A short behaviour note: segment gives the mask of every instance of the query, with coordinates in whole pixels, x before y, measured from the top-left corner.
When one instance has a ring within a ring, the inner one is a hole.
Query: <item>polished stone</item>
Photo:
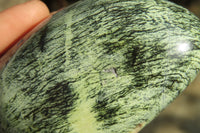
[[[200,67],[200,46],[199,42],[200,38],[200,22],[198,18],[185,9],[167,1],[163,0],[118,0],[114,1],[110,0],[85,0],[77,3],[65,9],[54,15],[48,23],[31,37],[16,53],[5,67],[1,70],[0,77],[0,122],[1,126],[5,132],[20,132],[27,133],[31,132],[92,133],[125,133],[134,132],[139,128],[144,126],[148,123],[188,86],[188,85],[196,76]]]

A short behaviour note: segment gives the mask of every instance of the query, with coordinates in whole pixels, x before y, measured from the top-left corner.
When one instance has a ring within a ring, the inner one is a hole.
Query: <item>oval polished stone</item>
[[[137,129],[146,125],[178,95],[182,92],[195,77],[199,71],[200,65],[200,22],[198,18],[185,9],[167,1],[161,0],[84,0],[64,9],[53,16],[49,22],[37,32],[31,36],[29,40],[24,43],[5,67],[1,70],[0,77],[0,122],[2,130],[7,133],[11,133],[15,132],[22,133],[98,133],[135,133]]]

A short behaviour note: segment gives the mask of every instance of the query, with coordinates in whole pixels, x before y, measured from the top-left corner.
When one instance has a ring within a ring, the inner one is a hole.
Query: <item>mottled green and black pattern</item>
[[[54,15],[48,23],[40,31],[36,33],[21,47],[3,70],[1,70],[0,81],[0,122],[2,130],[6,133],[105,133],[128,133],[133,131],[139,125],[148,123],[169,103],[181,92],[182,92],[195,77],[198,72],[200,64],[200,21],[192,14],[185,9],[172,3],[161,0],[83,0],[69,7]]]

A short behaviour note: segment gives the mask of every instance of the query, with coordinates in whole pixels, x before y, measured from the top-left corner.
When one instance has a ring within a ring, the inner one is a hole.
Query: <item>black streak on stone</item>
[[[40,44],[40,48],[41,52],[44,52],[44,47],[47,33],[47,28],[49,27],[46,27],[42,32],[39,43]]]

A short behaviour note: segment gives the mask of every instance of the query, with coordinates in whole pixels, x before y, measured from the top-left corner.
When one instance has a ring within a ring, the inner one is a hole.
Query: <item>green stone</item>
[[[1,130],[6,133],[117,133],[127,133],[134,132],[139,127],[143,127],[148,123],[188,86],[191,81],[196,77],[200,67],[200,20],[187,10],[179,6],[164,0],[83,0],[73,5],[64,9],[53,16],[47,24],[29,38],[20,48],[5,67],[0,71],[0,120]]]

